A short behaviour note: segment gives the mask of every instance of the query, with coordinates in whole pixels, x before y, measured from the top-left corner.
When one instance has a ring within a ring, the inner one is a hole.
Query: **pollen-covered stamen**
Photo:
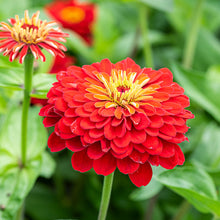
[[[43,21],[39,19],[39,14],[40,12],[35,13],[30,19],[27,12],[29,11],[25,11],[25,16],[23,19],[19,19],[19,16],[15,15],[15,22],[14,22],[12,27],[11,27],[5,23],[3,23],[4,27],[10,28],[11,35],[14,40],[20,43],[21,42],[27,44],[39,44],[37,43],[42,42],[47,38],[49,31],[55,30],[54,29],[49,27],[56,23],[52,22],[49,22]]]
[[[95,76],[103,83],[103,87],[91,84],[89,89],[85,89],[89,92],[94,94],[94,97],[100,100],[105,101],[105,107],[107,108],[120,106],[124,108],[128,109],[129,112],[134,111],[133,107],[138,108],[141,101],[148,100],[154,98],[150,95],[156,92],[157,86],[146,86],[150,78],[144,74],[140,76],[136,80],[137,72],[125,72],[127,71],[113,69],[110,76],[104,73],[99,73]]]

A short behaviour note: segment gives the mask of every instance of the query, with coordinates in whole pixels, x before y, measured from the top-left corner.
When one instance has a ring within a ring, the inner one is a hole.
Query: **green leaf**
[[[191,98],[199,105],[201,106],[213,116],[216,120],[220,122],[220,99],[215,98],[219,96],[220,92],[220,83],[217,81],[208,79],[207,76],[206,77],[204,73],[197,72],[192,70],[186,70],[176,64],[172,64],[172,67],[171,65],[173,71],[174,77],[183,87],[185,89],[185,93]]]
[[[209,123],[208,125],[207,123],[204,131],[203,134],[200,139],[197,143],[197,146],[193,153],[191,158],[192,162],[196,164],[199,167],[201,167],[211,172],[219,172],[220,170],[220,128],[214,123]]]
[[[154,1],[150,0],[140,0],[138,1],[142,2],[155,9],[164,11],[168,12],[172,11],[174,7],[174,3],[173,0],[152,0]]]
[[[54,82],[57,81],[56,78],[56,74],[38,73],[33,76],[33,87],[31,96],[33,97],[40,98],[46,98],[48,92]]]
[[[20,133],[21,125],[21,108],[14,108],[9,112],[1,131],[0,138],[0,149],[3,149],[9,153],[9,154],[14,155],[17,160],[21,157],[20,143],[21,141]],[[47,142],[47,132],[42,123],[42,118],[38,116],[39,111],[39,107],[34,107],[29,109],[28,122],[28,126],[27,153],[27,157],[29,161],[33,158],[38,157],[42,153],[46,146]]]
[[[42,156],[42,161],[40,174],[42,177],[49,178],[51,177],[55,170],[55,168],[56,164],[54,159],[53,158],[48,152],[44,152]]]
[[[4,175],[0,175],[0,192],[1,196],[0,201],[0,205],[4,208],[0,210],[0,219],[8,220],[12,220],[16,214],[18,210],[22,204],[24,199],[31,189],[36,179],[39,174],[40,162],[39,158],[38,160],[32,161],[32,163],[29,163],[27,167],[21,169],[18,167],[9,169]]]
[[[6,67],[5,66],[12,68],[10,67],[16,67],[21,68],[21,64],[19,63],[17,59],[12,62],[9,61],[9,57],[7,56],[3,56],[3,54],[0,54],[0,66]]]
[[[22,12],[22,17],[24,17],[24,12],[28,7],[29,9],[29,3],[31,3],[27,0],[20,0],[19,3],[20,4],[15,4],[14,0],[10,0],[4,1],[5,0],[0,0],[0,6],[1,4],[0,11],[0,16],[1,20],[7,21],[7,19],[8,19],[15,16],[18,12]]]
[[[23,82],[23,69],[21,68],[13,67],[7,68],[9,67],[0,67],[0,87],[9,88],[9,89],[22,90]]]
[[[14,107],[9,111],[5,120],[2,126],[0,137],[0,196],[0,204],[3,208],[0,212],[0,219],[8,220],[12,220],[16,214],[18,210],[22,204],[24,199],[29,192],[32,187],[42,168],[41,163],[42,157],[42,153],[46,147],[47,139],[47,132],[42,123],[42,118],[38,117],[39,107],[30,108],[29,113],[28,121],[27,160],[27,165],[22,168],[21,161],[20,137],[21,133],[20,129],[21,127],[21,107]],[[52,171],[52,167],[50,159],[48,163],[49,169],[42,172],[45,176],[50,174]],[[46,155],[46,160],[49,159]]]
[[[220,201],[217,200],[217,195],[214,183],[210,176],[206,172],[201,169],[196,168],[192,167],[181,167],[183,168],[178,168],[161,173],[160,175],[156,177],[157,180],[178,194],[182,196],[186,199],[192,204],[201,212],[207,213],[210,212],[220,216]]]
[[[208,70],[207,72],[207,76],[208,80],[213,81],[218,81],[216,82],[220,83],[220,66],[211,66]]]
[[[1,92],[1,89],[0,92],[1,95],[0,94],[0,113],[2,113],[6,112],[7,103],[4,97],[1,96],[2,95]]]

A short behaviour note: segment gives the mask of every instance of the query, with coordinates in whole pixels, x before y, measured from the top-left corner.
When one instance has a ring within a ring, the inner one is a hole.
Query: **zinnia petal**
[[[95,160],[94,159],[93,166],[93,167],[95,171],[97,174],[106,176],[112,173],[116,168],[116,159],[109,153],[106,154],[99,159]]]
[[[86,150],[85,150],[78,152],[74,153],[71,160],[73,169],[74,169],[81,172],[85,172],[91,169],[93,164],[93,160],[90,159],[87,155],[87,154]]]
[[[129,174],[129,177],[133,184],[137,186],[138,187],[142,186],[146,186],[150,181],[152,177],[152,169],[149,163],[147,162],[144,164],[139,166],[139,167],[136,172],[135,172],[131,174]]]
[[[55,152],[60,151],[66,148],[65,143],[65,141],[63,140],[53,132],[50,136],[48,140],[48,147],[50,148],[51,152]]]

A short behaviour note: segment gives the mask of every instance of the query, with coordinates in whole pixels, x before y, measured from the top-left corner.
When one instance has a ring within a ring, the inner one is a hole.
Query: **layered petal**
[[[152,169],[149,163],[147,161],[145,164],[138,166],[140,167],[136,170],[137,171],[131,174],[129,174],[129,177],[133,184],[138,187],[142,186],[146,186],[150,181],[152,177]]]

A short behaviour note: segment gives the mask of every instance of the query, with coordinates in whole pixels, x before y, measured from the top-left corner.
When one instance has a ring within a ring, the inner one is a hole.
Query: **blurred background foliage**
[[[85,220],[92,220],[97,218],[101,194],[103,177],[96,175],[93,171],[82,174],[73,170],[71,166],[71,152],[50,153],[46,146],[48,134],[53,130],[46,130],[42,124],[42,119],[38,115],[40,102],[38,98],[45,98],[48,90],[55,79],[55,75],[47,73],[53,73],[72,64],[80,66],[97,62],[104,58],[109,58],[113,63],[130,56],[142,67],[146,66],[143,50],[145,39],[141,36],[140,23],[140,9],[146,6],[149,29],[147,39],[152,47],[154,64],[155,69],[166,67],[171,68],[175,79],[185,90],[191,101],[190,109],[195,115],[195,119],[190,120],[188,124],[191,128],[188,134],[189,142],[180,144],[186,156],[186,161],[184,166],[167,171],[157,166],[154,170],[154,175],[150,185],[137,189],[128,178],[117,171],[114,179],[112,195],[107,219],[117,220],[121,219],[162,220],[170,219],[177,220],[205,220],[218,219],[220,212],[220,97],[220,0],[92,0],[82,1],[94,4],[95,19],[90,22],[90,31],[86,36],[70,28],[63,30],[71,35],[66,44],[68,50],[66,55],[71,58],[67,61],[57,61],[47,54],[47,62],[43,63],[39,61],[35,63],[35,73],[33,81],[32,104],[29,119],[28,152],[28,167],[22,170],[19,166],[20,150],[20,119],[22,98],[23,70],[18,62],[9,63],[8,58],[0,55],[0,220],[13,220],[24,214],[24,220],[80,219]],[[22,17],[24,10],[28,9],[30,13],[41,10],[40,19],[54,19],[45,8],[52,0],[39,0],[35,1],[27,0],[0,0],[0,20],[5,21],[16,14]],[[187,38],[189,38],[192,24],[198,9],[198,3],[202,4],[202,14],[192,62],[188,67],[182,65]]]

